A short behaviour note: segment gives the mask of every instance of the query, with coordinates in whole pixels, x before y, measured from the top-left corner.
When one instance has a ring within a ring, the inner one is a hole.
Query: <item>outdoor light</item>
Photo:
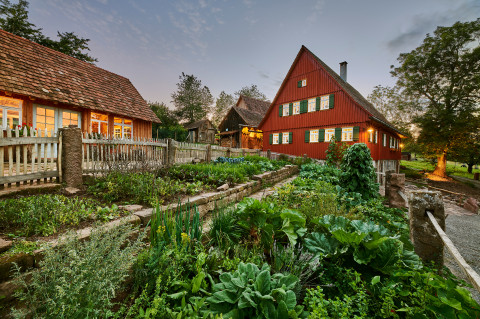
[[[404,146],[404,144],[402,143],[400,143],[400,148],[403,148]]]
[[[374,130],[373,128],[370,128],[366,131],[371,132],[375,131]]]

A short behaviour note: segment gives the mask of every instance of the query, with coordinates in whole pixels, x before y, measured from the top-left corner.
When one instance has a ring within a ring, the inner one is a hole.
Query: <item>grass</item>
[[[427,172],[433,172],[435,165],[428,161],[422,160],[424,159],[420,159],[416,161],[406,161],[402,160],[400,164],[406,168],[400,172],[407,174],[405,175],[415,175],[415,171],[424,170]],[[473,169],[472,174],[468,173],[467,167],[461,167],[462,164],[453,162],[447,161],[447,167],[446,171],[448,176],[456,176],[468,178],[473,179],[474,173],[480,172],[480,169]],[[409,177],[415,177],[411,176]]]

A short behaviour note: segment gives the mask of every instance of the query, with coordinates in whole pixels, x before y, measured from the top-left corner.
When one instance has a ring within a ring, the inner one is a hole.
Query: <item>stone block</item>
[[[216,190],[219,191],[225,191],[229,189],[229,187],[228,183],[226,183],[218,187],[217,188]]]
[[[0,240],[0,253],[1,253],[8,250],[12,247],[13,242],[8,240],[3,240],[1,237]]]
[[[133,213],[138,211],[142,210],[143,206],[141,205],[120,205],[119,208]]]
[[[8,281],[0,283],[0,309],[3,308],[9,308],[11,307],[11,303],[15,300],[14,294],[17,289],[21,288],[21,287],[13,283],[13,281]]]
[[[473,213],[477,214],[479,211],[479,206],[478,202],[475,198],[471,197],[464,202],[464,203],[463,207],[467,210],[472,212]]]
[[[12,270],[15,270],[14,263],[16,263],[21,269],[21,271],[25,271],[28,267],[29,268],[33,267],[34,263],[34,259],[32,255],[23,253],[11,255],[4,256],[0,258],[0,282],[2,282],[12,278]]]
[[[135,212],[134,215],[140,218],[142,226],[146,226],[151,219],[152,214],[153,212],[153,208],[150,208]]]
[[[81,190],[79,188],[71,187],[67,187],[64,189],[64,193],[67,195],[74,195],[80,192]]]

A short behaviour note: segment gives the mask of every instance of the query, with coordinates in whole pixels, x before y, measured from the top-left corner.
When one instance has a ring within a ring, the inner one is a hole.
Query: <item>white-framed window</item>
[[[335,130],[334,128],[332,129],[325,129],[325,142],[330,142],[330,141],[335,135]]]
[[[114,138],[130,139],[132,138],[133,126],[133,121],[129,119],[114,117]],[[200,140],[203,140],[203,133],[200,133]]]
[[[320,109],[323,110],[329,109],[329,95],[326,95],[321,97],[320,105]]]
[[[289,104],[287,103],[288,104],[284,104],[283,107],[283,115],[281,116],[286,116],[290,115],[289,112]]]
[[[390,137],[390,148],[394,149],[395,147],[395,139],[392,137]]]
[[[383,134],[383,146],[386,147],[387,147],[387,135],[385,134]]]
[[[310,135],[309,139],[311,143],[315,143],[318,142],[319,138],[319,130],[312,130],[310,131]]]
[[[273,133],[272,145],[273,144],[279,144],[279,133]]]
[[[310,99],[308,99],[308,112],[314,112],[316,109],[316,99],[314,98]]]
[[[289,132],[283,132],[282,135],[282,144],[289,144]]]
[[[375,130],[374,135],[374,143],[378,143],[378,132],[379,131]]]
[[[91,115],[91,132],[94,133],[101,134],[107,137],[108,133],[108,115],[92,112]]]
[[[293,105],[293,112],[294,116],[296,114],[300,114],[300,101],[296,102],[294,102]]]
[[[302,81],[302,87],[305,87],[307,84],[307,80],[305,79],[303,80]]]
[[[344,141],[353,141],[353,127],[349,127],[351,128],[342,128],[342,133],[341,140]]]
[[[57,109],[52,107],[44,106],[36,106],[35,118],[34,123],[35,121],[35,128],[41,131],[41,136],[51,136],[52,131],[55,132],[58,127],[57,116]]]
[[[22,100],[4,97],[0,97],[0,124],[3,129],[9,128],[13,129],[19,125],[21,125],[22,113]]]
[[[376,132],[378,131],[373,130],[372,131],[368,131],[368,142],[370,143],[374,143],[376,138]]]
[[[65,110],[61,110],[61,126],[64,128],[68,127],[71,125],[75,125],[80,128],[80,113],[75,111]]]

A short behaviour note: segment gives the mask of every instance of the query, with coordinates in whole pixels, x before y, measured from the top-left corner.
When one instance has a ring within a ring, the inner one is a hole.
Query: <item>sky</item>
[[[427,33],[432,33],[437,26],[449,26],[458,21],[472,21],[480,16],[480,0],[298,0],[294,1],[244,0],[169,0],[30,0],[30,21],[43,29],[43,33],[55,39],[57,31],[72,32],[89,40],[90,54],[99,60],[97,66],[128,78],[147,101],[159,101],[173,107],[171,95],[176,89],[182,72],[194,75],[209,87],[215,99],[223,91],[231,94],[245,86],[256,85],[270,100],[274,98],[300,48],[303,44],[338,73],[340,61],[348,61],[347,80],[366,97],[376,85],[394,85],[395,79],[390,76],[390,66],[395,64],[400,53],[409,52],[421,44]]]

